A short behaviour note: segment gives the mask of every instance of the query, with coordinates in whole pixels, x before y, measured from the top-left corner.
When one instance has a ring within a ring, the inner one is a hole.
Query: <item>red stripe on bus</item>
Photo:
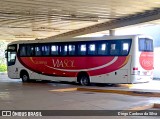
[[[110,57],[106,56],[101,56],[103,57],[53,57],[23,57],[19,58],[20,63],[30,70],[38,73],[42,73],[42,71],[44,75],[50,75],[61,76],[72,77],[76,76],[78,72],[83,71],[87,71],[91,77],[92,76],[93,76],[105,74],[119,69],[123,67],[123,66],[127,64],[129,58],[126,56],[115,57],[111,56]]]

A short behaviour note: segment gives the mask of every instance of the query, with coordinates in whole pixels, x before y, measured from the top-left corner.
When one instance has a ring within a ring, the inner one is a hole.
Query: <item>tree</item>
[[[7,47],[7,43],[3,41],[0,41],[0,64],[5,64],[6,63],[5,58],[5,51]]]

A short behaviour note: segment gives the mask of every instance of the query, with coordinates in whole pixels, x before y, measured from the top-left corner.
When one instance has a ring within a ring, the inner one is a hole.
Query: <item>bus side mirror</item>
[[[5,50],[5,58],[7,58],[7,50]]]

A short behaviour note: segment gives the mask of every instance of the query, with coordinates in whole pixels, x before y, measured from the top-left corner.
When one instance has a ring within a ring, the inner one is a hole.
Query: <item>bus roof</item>
[[[14,41],[8,44],[8,45],[15,44],[22,44],[37,43],[42,43],[57,42],[62,42],[77,41],[87,41],[102,40],[107,40],[118,39],[122,39],[133,38],[138,36],[139,37],[149,37],[145,35],[141,35],[139,34],[137,35],[122,35],[116,36],[118,35],[114,36],[111,36],[105,35],[102,37],[83,37],[73,38],[59,39],[54,39],[48,38],[40,39],[30,40],[26,40]]]

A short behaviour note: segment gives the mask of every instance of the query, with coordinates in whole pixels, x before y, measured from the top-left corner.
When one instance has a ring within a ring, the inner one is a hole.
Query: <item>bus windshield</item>
[[[148,52],[153,52],[153,40],[152,40],[148,38],[139,38],[139,51]]]
[[[8,45],[7,54],[7,62],[8,66],[14,65],[16,60],[16,48],[17,50],[16,45],[10,45],[9,47]]]

